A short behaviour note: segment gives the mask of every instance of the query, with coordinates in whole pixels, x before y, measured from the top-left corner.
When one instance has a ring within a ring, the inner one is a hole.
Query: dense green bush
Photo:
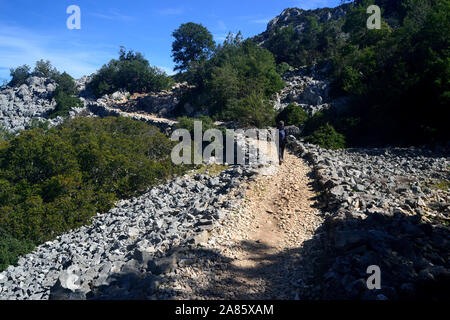
[[[332,149],[340,149],[346,147],[345,138],[343,135],[335,131],[335,129],[328,123],[316,130],[310,135],[305,138],[305,142],[306,141],[310,143],[316,144],[323,148]]]
[[[12,245],[11,250],[1,249],[4,251],[21,252],[21,243],[30,243],[39,244],[73,228],[86,224],[93,215],[109,210],[117,199],[132,197],[144,192],[148,187],[179,173],[183,172],[184,168],[173,165],[170,159],[170,153],[174,144],[156,128],[141,122],[123,118],[108,117],[103,119],[95,118],[84,118],[68,120],[62,126],[45,130],[39,128],[21,132],[19,135],[0,147],[0,230],[4,231],[13,240],[2,242],[2,246]],[[10,255],[0,256],[0,264],[5,264],[12,259]]]
[[[24,65],[16,68],[11,68],[10,71],[10,75],[12,78],[8,85],[11,86],[19,86],[25,83],[25,80],[31,75],[30,71],[31,69],[28,65]]]
[[[52,66],[51,62],[49,60],[45,61],[42,59],[38,61],[37,61],[34,69],[33,74],[43,76],[49,78],[54,79],[59,76],[59,73],[56,68]]]
[[[218,47],[210,59],[194,65],[188,70],[186,77],[192,84],[196,85],[196,89],[190,92],[182,99],[181,104],[188,102],[199,110],[207,111],[217,119],[238,121],[243,125],[251,125],[262,126],[274,123],[274,111],[267,101],[273,94],[281,89],[284,84],[277,72],[273,56],[269,51],[258,46],[250,40],[243,41],[240,32],[237,36],[229,35],[223,45]]]
[[[306,121],[305,124],[303,132],[304,135],[308,135],[312,134],[315,130],[323,126],[328,122],[332,122],[332,116],[331,116],[329,111],[327,110],[323,110],[325,111],[321,111],[317,112]]]
[[[122,47],[119,52],[119,60],[113,59],[101,68],[88,85],[88,88],[92,91],[95,96],[100,97],[106,94],[110,94],[123,89],[131,93],[140,92],[154,92],[170,88],[174,81],[163,71],[156,67],[152,67],[140,52],[127,51]]]
[[[287,63],[292,66],[299,67],[305,65],[310,65],[321,61],[334,54],[339,46],[342,42],[341,30],[342,20],[318,23],[316,16],[312,15],[305,17],[304,28],[300,33],[295,29],[293,24],[282,28],[275,28],[269,33],[268,38],[262,45],[274,54],[277,63]]]
[[[293,125],[299,127],[301,127],[308,119],[308,112],[304,111],[302,107],[294,104],[290,104],[285,108],[278,114],[276,118],[277,122],[282,121],[284,121],[285,125]]]
[[[305,12],[303,16],[294,18],[295,23],[304,23],[304,30],[297,32],[294,25],[281,28],[275,28],[263,36],[268,37],[263,45],[273,53],[277,63],[285,62],[296,67],[315,63],[324,64],[331,61],[329,78],[333,81],[332,93],[336,96],[345,95],[351,98],[345,112],[327,116],[321,121],[316,121],[316,126],[312,127],[313,121],[308,124],[310,134],[328,122],[346,137],[347,142],[351,145],[407,145],[449,141],[450,136],[447,120],[450,116],[450,58],[448,49],[450,44],[450,26],[449,22],[450,5],[447,0],[358,0],[348,7],[347,15],[335,21],[317,22],[313,15],[324,9]],[[382,22],[380,30],[369,30],[366,26],[368,15],[366,11],[370,4],[377,4],[382,9]],[[262,37],[256,37],[256,41],[260,42]]]
[[[26,130],[37,129],[39,128],[44,130],[44,131],[49,129],[49,120],[45,120],[36,118],[33,118],[25,128]]]
[[[56,102],[56,106],[48,116],[50,119],[58,117],[56,116],[61,116],[63,117],[68,115],[70,110],[73,108],[79,108],[83,106],[82,102],[79,98],[72,96],[69,95],[64,92],[58,92],[54,98]]]
[[[360,143],[381,144],[419,144],[442,141],[446,142],[450,137],[447,121],[450,115],[448,107],[450,103],[450,57],[448,48],[450,44],[450,27],[449,23],[450,5],[446,0],[412,0],[399,2],[397,7],[386,1],[360,1],[360,5],[355,7],[346,18],[344,28],[350,35],[350,41],[337,56],[333,57],[335,85],[354,98],[355,102],[350,114],[343,115],[361,119],[354,134],[367,137]],[[368,30],[360,24],[368,18],[364,8],[373,2],[385,6],[383,15],[394,17],[398,27],[392,28],[384,22],[381,30]]]
[[[0,143],[5,141],[7,141],[13,137],[13,135],[7,131],[0,125]]]
[[[33,250],[34,246],[34,242],[27,240],[19,240],[12,237],[7,233],[0,229],[0,270],[5,270],[9,265],[13,265],[17,263],[19,256],[28,253]]]
[[[74,80],[70,75],[65,72],[61,73],[63,74],[59,74],[55,75],[53,79],[55,80],[58,85],[58,86],[55,91],[55,95],[56,95],[61,92],[62,92],[70,96],[73,96],[78,94],[79,93],[77,89],[76,84]]]
[[[227,109],[223,113],[223,118],[229,120],[237,120],[242,124],[248,126],[254,126],[260,128],[275,125],[275,116],[276,112],[273,107],[272,103],[266,99],[262,93],[251,92],[246,96],[240,99],[234,99],[229,101]]]
[[[186,129],[191,133],[192,137],[194,133],[194,122],[197,121],[201,121],[202,125],[202,133],[210,129],[219,129],[219,127],[215,125],[213,120],[209,117],[207,116],[201,115],[196,118],[191,118],[184,116],[177,119],[178,122],[175,127],[177,129]]]
[[[292,67],[287,63],[285,62],[281,62],[283,63],[278,64],[276,68],[277,72],[282,76],[288,71],[291,70]]]
[[[75,96],[78,92],[75,81],[71,76],[65,72],[61,74],[54,74],[53,76],[58,85],[54,93],[54,97],[56,104],[55,108],[48,116],[48,118],[55,118],[58,116],[64,117],[68,115],[70,110],[77,107],[78,108],[84,106],[81,100]]]

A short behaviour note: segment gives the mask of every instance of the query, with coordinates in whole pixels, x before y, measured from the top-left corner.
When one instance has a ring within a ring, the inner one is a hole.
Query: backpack
[[[280,138],[280,142],[285,143],[286,141],[286,134],[285,129],[281,129],[280,131],[279,129]]]

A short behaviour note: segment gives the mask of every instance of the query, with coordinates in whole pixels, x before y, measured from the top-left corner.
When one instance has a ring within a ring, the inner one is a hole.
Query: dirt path
[[[188,263],[178,268],[176,280],[170,285],[177,291],[175,299],[298,299],[297,289],[302,283],[302,277],[306,276],[311,261],[306,261],[307,250],[303,245],[306,240],[311,239],[316,229],[322,222],[317,210],[313,208],[315,194],[311,185],[312,180],[306,176],[310,170],[302,160],[287,153],[284,165],[272,171],[272,175],[260,175],[256,180],[248,182],[244,187],[246,191],[246,199],[241,208],[230,214],[229,218],[225,220],[223,226],[214,230],[207,243],[203,243],[203,249],[192,254]]]

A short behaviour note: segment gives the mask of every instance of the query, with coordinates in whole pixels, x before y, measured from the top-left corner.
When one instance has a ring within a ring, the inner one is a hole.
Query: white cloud
[[[49,60],[58,70],[67,72],[76,78],[93,73],[106,61],[108,61],[113,55],[110,48],[104,47],[100,44],[93,49],[82,44],[59,39],[51,36],[45,35],[26,29],[0,24],[0,78],[9,78],[9,68],[25,64],[34,67],[35,62],[41,59]]]
[[[126,21],[130,21],[135,19],[135,17],[124,15],[120,13],[115,10],[110,10],[106,13],[89,13],[89,15],[103,19],[110,20]]]

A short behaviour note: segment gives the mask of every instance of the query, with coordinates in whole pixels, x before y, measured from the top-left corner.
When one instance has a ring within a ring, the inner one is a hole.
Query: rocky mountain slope
[[[283,76],[286,85],[280,92],[275,94],[274,101],[274,108],[277,110],[282,110],[290,104],[295,104],[301,106],[308,114],[313,115],[315,113],[331,106],[332,102],[329,96],[330,87],[330,83],[325,79],[315,70],[311,71],[307,70],[307,68],[298,68],[286,72]]]
[[[319,259],[321,263],[316,266],[318,273],[314,283],[310,283],[307,290],[300,288],[301,295],[310,296],[314,287],[317,297],[328,299],[406,299],[413,298],[442,299],[449,296],[445,288],[450,284],[450,235],[449,231],[450,213],[450,193],[447,186],[439,187],[450,180],[450,165],[449,150],[443,149],[430,150],[418,148],[400,149],[389,148],[381,149],[363,149],[331,151],[322,149],[316,146],[294,141],[292,147],[294,153],[304,158],[310,162],[323,195],[323,208],[325,223],[311,244],[322,248]],[[368,277],[366,270],[369,265],[378,265],[381,270],[382,286],[380,290],[367,290],[366,281]]]
[[[25,129],[29,124],[33,118],[40,119],[44,119],[47,112],[54,109],[56,103],[51,100],[52,95],[56,88],[56,83],[50,79],[38,77],[31,77],[26,80],[26,83],[18,87],[6,87],[0,91],[0,126],[9,131],[14,132]]]
[[[189,87],[186,83],[174,85],[172,89],[151,94],[137,94],[133,95],[121,91],[95,99],[92,95],[85,91],[86,85],[93,76],[86,76],[74,81],[80,93],[79,97],[83,102],[84,106],[80,108],[72,108],[69,113],[70,118],[78,116],[115,116],[119,115],[126,116],[139,120],[144,120],[164,130],[173,126],[175,122],[165,119],[170,116],[177,105],[180,97]],[[6,87],[0,90],[0,127],[12,133],[16,133],[29,127],[33,119],[40,121],[46,121],[50,127],[55,126],[63,122],[65,118],[59,117],[50,120],[47,115],[54,110],[56,103],[53,97],[57,84],[49,78],[32,76],[27,79],[25,84],[18,87]]]
[[[229,168],[216,177],[199,174],[181,177],[152,189],[139,198],[119,201],[114,209],[93,219],[92,224],[70,232],[42,245],[0,274],[0,299],[119,299],[218,298],[217,290],[203,291],[212,281],[217,288],[228,289],[221,297],[328,299],[409,299],[413,298],[448,299],[447,288],[450,282],[449,246],[450,180],[450,149],[404,148],[326,150],[291,138],[289,161],[278,172],[272,164],[259,171],[250,166],[238,166]],[[165,118],[173,111],[187,84],[179,84],[171,90],[158,93],[132,96],[125,92],[117,92],[96,100],[84,91],[90,76],[76,81],[85,107],[70,111],[70,117],[120,115],[151,123],[168,132],[176,122]],[[43,120],[55,106],[52,96],[57,84],[45,78],[31,77],[21,86],[0,89],[0,125],[11,133],[23,130],[35,119]],[[274,107],[280,111],[290,103],[298,104],[310,114],[341,104],[329,98],[329,82],[322,72],[313,68],[296,68],[283,75],[287,86],[274,97]],[[306,11],[289,8],[269,23],[267,31],[255,39],[263,45],[267,35],[278,27],[294,24],[297,32],[302,32],[307,16],[315,16],[320,22],[338,19],[345,14],[346,5],[335,8]],[[381,290],[369,290],[366,284],[367,266],[378,265],[381,270]],[[258,252],[245,256],[242,242]],[[276,248],[282,242],[288,243],[291,250]],[[272,177],[265,180],[261,176],[261,172],[271,172]],[[50,120],[51,126],[61,123],[62,117]],[[316,194],[310,189],[312,183],[307,176],[317,184]],[[277,191],[286,184],[289,194]],[[262,244],[260,237],[275,237]],[[243,185],[252,189],[246,195],[242,190]],[[235,275],[242,281],[233,287]],[[263,222],[271,222],[269,230]],[[250,285],[253,292],[244,292]]]
[[[319,23],[336,20],[344,17],[351,4],[344,4],[334,8],[321,8],[313,10],[305,10],[297,8],[288,8],[283,10],[281,14],[277,16],[268,23],[266,31],[255,37],[254,40],[261,45],[264,45],[265,40],[278,28],[282,28],[293,24],[295,30],[300,33],[304,30],[307,23],[307,19],[311,17],[317,18]]]
[[[2,299],[38,299],[87,298],[99,298],[106,294],[108,298],[135,299],[144,299],[153,295],[158,287],[149,283],[155,283],[159,274],[170,272],[170,268],[164,264],[167,259],[163,259],[171,249],[196,243],[202,239],[203,233],[214,228],[241,199],[239,194],[231,198],[231,190],[239,186],[241,182],[256,173],[253,168],[231,168],[214,177],[200,174],[178,178],[168,184],[153,188],[147,193],[138,198],[118,202],[115,208],[105,214],[95,217],[90,225],[60,236],[54,241],[43,244],[32,253],[21,258],[16,266],[11,266],[0,275],[0,295]],[[121,275],[130,273],[134,275],[117,283],[116,279]],[[141,287],[140,292],[129,288],[137,285]],[[154,275],[149,278],[148,270]]]

